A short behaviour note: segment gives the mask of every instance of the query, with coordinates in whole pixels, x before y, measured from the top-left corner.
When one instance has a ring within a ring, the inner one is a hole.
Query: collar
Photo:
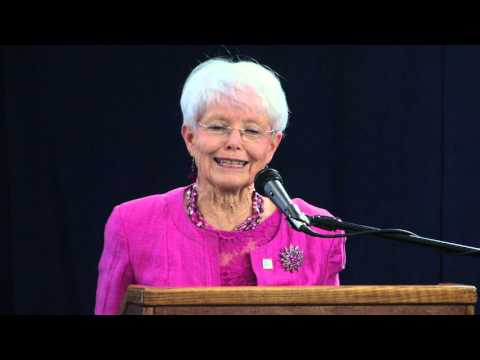
[[[184,205],[184,193],[187,187],[185,186],[176,189],[170,193],[166,201],[166,212],[169,219],[175,226],[177,231],[183,235],[197,242],[203,242],[205,238],[210,239],[231,239],[250,236],[253,237],[259,237],[270,240],[274,237],[280,228],[282,219],[280,211],[277,209],[266,219],[265,219],[253,229],[248,231],[228,231],[212,229],[199,228],[192,223],[186,212]]]

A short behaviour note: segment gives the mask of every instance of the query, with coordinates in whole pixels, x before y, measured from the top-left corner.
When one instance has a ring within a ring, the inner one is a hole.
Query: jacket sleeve
[[[346,240],[345,236],[340,238],[332,238],[331,241],[332,243],[329,251],[327,264],[325,278],[325,285],[340,285],[339,273],[345,269],[346,261],[346,257],[345,246]],[[335,234],[344,234],[344,231],[336,231]]]
[[[105,226],[103,251],[98,266],[99,273],[98,278],[96,295],[95,314],[100,315],[111,315],[119,313],[128,285],[133,282],[133,273],[129,258],[128,244],[122,221],[121,209],[118,205],[113,210]]]
[[[346,248],[345,250],[346,237],[340,237],[338,238],[332,238],[327,240],[330,242],[327,261],[326,259],[325,275],[323,279],[322,285],[331,285],[336,286],[340,285],[340,278],[339,273],[345,269],[346,263]],[[299,198],[293,199],[307,215],[314,215],[333,216],[328,210],[316,207]],[[314,230],[321,233],[338,234],[345,234],[344,230],[337,230],[333,232],[316,229]],[[322,239],[325,241],[328,239]]]

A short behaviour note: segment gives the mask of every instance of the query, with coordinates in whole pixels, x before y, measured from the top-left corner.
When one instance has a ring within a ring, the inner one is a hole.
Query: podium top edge
[[[289,304],[389,304],[443,304],[452,303],[475,304],[477,300],[476,286],[457,284],[440,284],[436,285],[353,285],[331,286],[249,286],[227,287],[156,287],[137,285],[128,286],[127,302],[149,306],[174,305],[214,305]]]

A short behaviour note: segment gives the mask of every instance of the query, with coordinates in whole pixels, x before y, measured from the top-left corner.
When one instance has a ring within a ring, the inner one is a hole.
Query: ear
[[[277,132],[273,137],[269,146],[270,146],[269,149],[267,156],[267,163],[270,163],[275,153],[283,138],[283,133],[281,132]]]
[[[195,135],[194,130],[190,127],[186,125],[182,125],[181,131],[182,137],[183,138],[189,153],[193,158],[194,154],[194,150],[193,152],[194,144],[194,139]]]

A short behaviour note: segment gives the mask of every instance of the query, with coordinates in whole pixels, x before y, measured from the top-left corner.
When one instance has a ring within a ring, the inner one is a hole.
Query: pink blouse
[[[183,198],[185,186],[163,194],[149,196],[124,203],[114,208],[106,224],[103,253],[100,260],[95,309],[95,314],[114,314],[118,313],[128,285],[133,284],[160,287],[182,287],[240,285],[274,286],[285,285],[339,285],[339,272],[345,268],[345,238],[316,238],[293,230],[279,209],[250,231],[223,231],[210,228],[199,228],[192,223],[185,210]],[[292,246],[297,246],[303,255],[300,267],[294,271],[289,271],[282,262],[281,253]],[[305,214],[332,216],[328,211],[313,206],[300,199],[293,199]],[[325,234],[334,233],[315,228],[317,232]]]

